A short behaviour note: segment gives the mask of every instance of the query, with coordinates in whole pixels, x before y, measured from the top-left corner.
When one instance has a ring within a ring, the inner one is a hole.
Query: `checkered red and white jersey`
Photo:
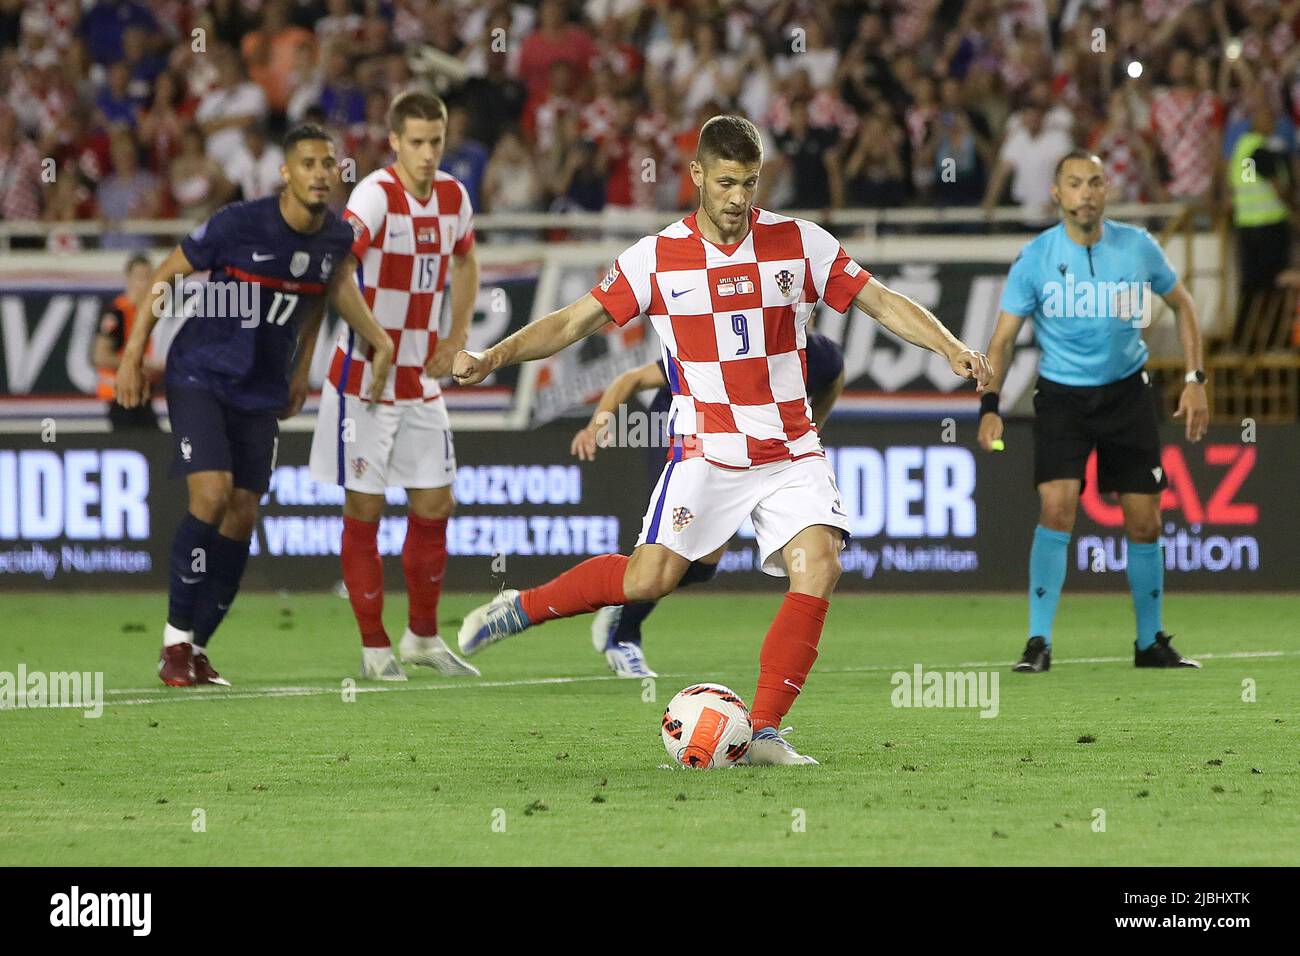
[[[818,298],[843,313],[871,276],[848,256],[838,241],[818,225],[755,208],[747,237],[729,251],[702,238],[694,214],[642,239],[623,253],[592,293],[619,326],[644,312],[660,336],[673,400],[670,415],[673,460],[700,457],[723,467],[740,468],[822,454],[806,391],[806,323]]]
[[[466,189],[454,176],[438,170],[429,199],[423,203],[405,189],[392,166],[367,175],[353,190],[344,213],[356,236],[351,250],[362,266],[363,295],[380,325],[387,330],[394,343],[394,362],[384,391],[384,402],[426,401],[441,395],[437,380],[423,374],[424,363],[437,345],[439,320],[451,255],[464,255],[474,244],[473,213]],[[370,346],[346,325],[340,329],[328,379],[339,391],[353,395],[365,394],[370,386]]]

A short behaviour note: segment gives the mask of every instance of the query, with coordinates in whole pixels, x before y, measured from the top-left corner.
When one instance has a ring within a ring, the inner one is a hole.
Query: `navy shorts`
[[[273,411],[247,411],[226,404],[210,391],[169,385],[166,395],[173,437],[174,453],[170,473],[173,478],[205,471],[224,471],[232,473],[234,487],[261,494],[267,491],[276,456],[279,426],[277,413]]]

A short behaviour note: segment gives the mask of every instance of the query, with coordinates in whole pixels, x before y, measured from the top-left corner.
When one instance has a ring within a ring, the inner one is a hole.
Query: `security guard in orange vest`
[[[126,266],[126,290],[114,299],[102,316],[94,344],[93,361],[97,370],[97,396],[108,403],[108,417],[113,431],[136,429],[159,430],[157,418],[148,401],[128,410],[113,399],[116,373],[124,345],[129,335],[137,306],[147,296],[152,269],[149,259],[142,254],[136,254],[129,259]],[[146,355],[146,372],[155,380],[161,375],[162,365],[151,362]]]

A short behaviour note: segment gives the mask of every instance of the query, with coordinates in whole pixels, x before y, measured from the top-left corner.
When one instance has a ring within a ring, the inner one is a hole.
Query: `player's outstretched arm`
[[[528,325],[481,353],[461,350],[456,356],[453,367],[453,377],[458,385],[475,385],[500,367],[548,357],[592,333],[612,320],[596,298],[588,292],[580,299]]]
[[[176,282],[196,271],[178,245],[161,263],[152,276],[150,286],[125,344],[117,371],[115,386],[115,398],[118,403],[128,408],[140,405],[148,396],[148,382],[143,369],[145,349],[154,328],[161,317],[160,300],[171,295]]]
[[[372,379],[367,399],[372,402],[381,400],[395,350],[391,338],[374,317],[357,284],[356,277],[357,261],[350,254],[336,269],[331,279],[327,295],[346,323],[358,332],[373,350],[370,360]]]
[[[908,297],[889,289],[872,277],[855,296],[853,304],[891,331],[913,344],[929,349],[947,358],[954,373],[961,377],[974,379],[980,392],[987,388],[992,373],[987,356],[968,347],[958,339],[929,311]]]
[[[578,432],[571,443],[571,453],[585,461],[594,460],[597,447],[601,446],[600,435],[602,428],[606,428],[618,409],[634,392],[650,388],[661,388],[668,383],[657,362],[653,362],[623,373],[615,379],[602,395],[588,425]]]
[[[978,442],[985,451],[997,450],[1002,446],[994,444],[1001,441],[1003,436],[1003,421],[997,408],[997,399],[1007,375],[1014,353],[1014,343],[1025,317],[1001,310],[987,353],[992,366],[992,376],[984,392],[978,428]]]

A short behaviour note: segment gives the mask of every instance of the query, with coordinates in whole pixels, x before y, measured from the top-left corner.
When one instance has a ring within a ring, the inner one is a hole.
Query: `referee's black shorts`
[[[1098,387],[1068,386],[1039,377],[1034,397],[1034,485],[1057,479],[1076,479],[1085,484],[1087,459],[1094,448],[1097,452],[1097,485],[1102,493],[1156,493],[1168,486],[1162,468],[1156,404],[1148,372],[1140,371],[1127,378]]]

